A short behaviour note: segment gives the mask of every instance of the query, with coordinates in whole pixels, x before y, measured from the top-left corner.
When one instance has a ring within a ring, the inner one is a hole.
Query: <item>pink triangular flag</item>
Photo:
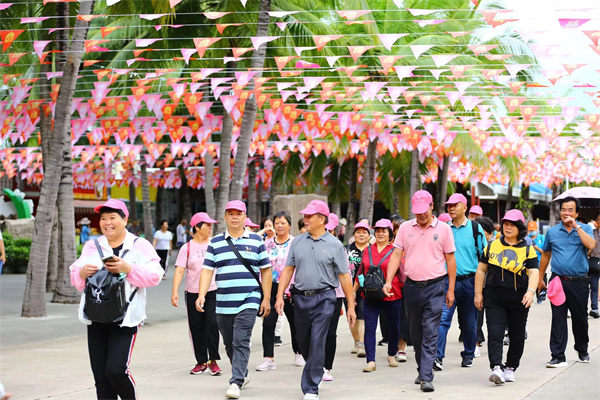
[[[379,34],[378,36],[385,48],[389,51],[393,50],[392,49],[393,44],[400,38],[409,35],[407,34]]]
[[[42,58],[42,54],[44,49],[51,41],[34,41],[33,47],[36,53],[40,59]]]
[[[417,58],[418,59],[420,55],[424,53],[433,47],[435,47],[432,45],[412,45],[408,46],[410,47],[416,59]]]
[[[251,40],[255,49],[258,50],[261,45],[277,39],[281,37],[277,36],[262,36],[260,37],[251,37]]]
[[[191,56],[198,51],[195,49],[181,49],[181,52],[186,63],[186,65],[189,65],[189,61]]]
[[[449,62],[453,60],[454,58],[458,57],[458,55],[446,54],[443,54],[439,55],[433,55],[431,56],[437,68],[438,68],[445,65]]]

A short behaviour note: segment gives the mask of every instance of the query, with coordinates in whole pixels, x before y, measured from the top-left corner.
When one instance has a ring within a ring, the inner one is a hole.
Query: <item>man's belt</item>
[[[291,294],[307,296],[307,297],[311,297],[321,293],[323,293],[334,289],[330,287],[316,290],[305,290],[305,291],[297,289],[293,286],[291,287],[290,288],[290,292]]]
[[[590,280],[590,277],[586,275],[584,276],[567,276],[555,275],[559,277],[560,277],[561,280],[570,281],[586,280]]]
[[[425,281],[415,281],[407,277],[407,281],[412,284],[418,287],[425,287],[439,282],[445,279],[446,279],[447,275],[444,275],[439,277]]]
[[[475,276],[477,274],[475,273],[469,273],[471,274],[463,275],[456,276],[456,281],[459,282],[463,280],[468,279]]]

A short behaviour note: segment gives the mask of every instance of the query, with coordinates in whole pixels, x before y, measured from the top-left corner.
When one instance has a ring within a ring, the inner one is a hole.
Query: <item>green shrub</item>
[[[7,233],[2,235],[5,247],[6,258],[6,262],[1,273],[26,273],[29,259],[29,255],[32,241],[31,239],[14,239],[12,235]]]

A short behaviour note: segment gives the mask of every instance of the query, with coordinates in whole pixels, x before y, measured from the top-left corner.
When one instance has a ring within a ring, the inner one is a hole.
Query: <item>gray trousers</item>
[[[437,353],[438,331],[442,315],[442,310],[444,306],[445,284],[444,280],[421,288],[407,279],[403,291],[405,310],[406,315],[410,328],[410,334],[415,351],[415,358],[418,366],[419,380],[429,382],[433,381],[433,366]]]
[[[318,388],[323,376],[326,350],[326,340],[330,322],[333,316],[336,303],[336,297],[334,289],[313,296],[293,295],[294,310],[296,329],[296,336],[302,356],[306,361],[301,380],[301,387],[304,394],[310,393],[318,394]]]
[[[246,309],[237,314],[217,314],[217,323],[225,345],[227,354],[232,366],[232,377],[229,382],[230,384],[234,383],[241,387],[248,372],[248,366],[250,354],[250,341],[253,327],[256,321],[257,309]]]

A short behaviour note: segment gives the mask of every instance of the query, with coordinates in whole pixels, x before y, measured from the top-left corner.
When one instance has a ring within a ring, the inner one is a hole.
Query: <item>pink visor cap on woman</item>
[[[469,209],[469,213],[479,215],[483,215],[483,211],[481,207],[476,205],[474,206],[473,206]]]
[[[328,216],[328,223],[325,225],[325,229],[329,231],[333,230],[337,228],[339,224],[339,219],[337,215],[333,213],[330,213]]]
[[[249,219],[251,218],[246,218],[245,225],[247,227],[254,228],[258,228],[261,226],[254,223]]]
[[[393,232],[393,223],[388,219],[381,219],[377,221],[373,228],[375,229],[380,228],[388,228],[392,230]]]
[[[320,200],[314,200],[309,202],[305,209],[299,212],[299,214],[308,215],[320,214],[328,217],[330,213],[328,205],[324,202]]]
[[[566,300],[566,295],[565,295],[560,277],[555,277],[549,282],[547,290],[547,296],[548,298],[554,306],[559,306],[563,304]]]
[[[503,222],[504,220],[513,222],[520,221],[524,224],[525,224],[525,219],[521,211],[514,209],[508,211],[502,219]]]
[[[94,210],[96,213],[100,213],[103,207],[104,208],[108,208],[116,210],[119,210],[123,212],[126,218],[130,217],[129,216],[129,212],[125,203],[122,201],[114,199],[110,199],[103,204],[95,207]]]
[[[195,214],[192,218],[190,222],[190,226],[193,227],[199,224],[200,223],[208,223],[212,224],[217,223],[219,222],[215,220],[211,218],[210,218],[208,214],[204,212],[200,212]]]

